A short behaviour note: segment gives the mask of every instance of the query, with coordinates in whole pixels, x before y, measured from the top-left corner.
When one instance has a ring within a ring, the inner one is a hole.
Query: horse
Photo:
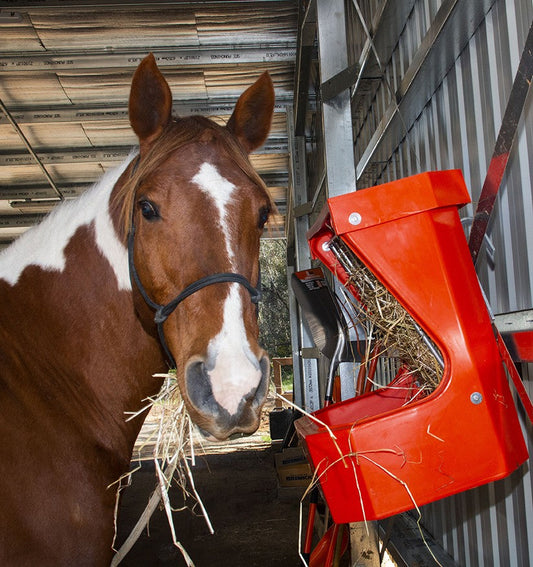
[[[156,395],[163,381],[153,376],[175,366],[177,383],[191,418],[208,437],[224,440],[234,434],[255,432],[268,388],[269,359],[258,343],[257,307],[259,279],[259,244],[263,228],[274,205],[261,178],[250,164],[249,154],[264,143],[270,130],[274,106],[274,89],[267,71],[242,93],[226,126],[202,116],[172,117],[172,92],[151,54],[141,61],[132,78],[128,109],[130,124],[138,139],[138,147],[122,165],[106,173],[99,182],[76,199],[61,204],[40,223],[15,240],[0,256],[0,565],[5,566],[108,566],[113,556],[115,489],[110,487],[129,469],[134,444],[145,416],[127,422],[125,413],[139,411],[147,397]]]

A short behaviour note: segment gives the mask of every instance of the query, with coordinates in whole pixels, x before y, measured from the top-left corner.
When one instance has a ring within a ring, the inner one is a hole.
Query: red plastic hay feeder
[[[317,411],[314,415],[333,430],[342,458],[325,427],[305,416],[296,422],[297,431],[303,439],[335,522],[344,523],[384,518],[506,476],[528,458],[514,403],[458,214],[458,207],[470,201],[460,171],[426,173],[330,199],[320,218],[308,234],[311,250],[350,291],[349,276],[328,245],[336,235],[394,296],[438,348],[443,358],[442,378],[434,391],[411,401],[418,386],[415,376],[406,372],[386,387]]]

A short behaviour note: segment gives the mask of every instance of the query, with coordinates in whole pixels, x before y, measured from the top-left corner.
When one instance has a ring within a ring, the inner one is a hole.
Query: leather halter
[[[205,287],[219,283],[238,283],[246,288],[250,294],[252,304],[257,304],[261,299],[261,291],[253,286],[246,277],[240,274],[231,272],[222,272],[208,275],[197,280],[186,287],[172,300],[164,305],[156,303],[147,293],[141,281],[134,263],[134,239],[135,235],[134,210],[132,210],[131,221],[131,227],[128,236],[128,261],[130,277],[131,282],[136,286],[147,305],[155,311],[154,320],[156,324],[160,341],[169,360],[171,369],[176,367],[175,361],[168,347],[164,334],[163,325],[169,316],[183,300]],[[139,160],[137,160],[132,173],[136,170]]]

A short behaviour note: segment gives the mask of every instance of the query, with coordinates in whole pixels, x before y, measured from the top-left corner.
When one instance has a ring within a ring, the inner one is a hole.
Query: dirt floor
[[[274,450],[268,438],[268,408],[260,431],[253,436],[220,446],[206,447],[207,453],[196,456],[196,465],[193,470],[195,484],[211,520],[215,533],[211,535],[202,516],[188,509],[172,514],[178,540],[182,543],[197,567],[213,567],[230,565],[234,567],[287,567],[300,565],[298,554],[299,506],[303,488],[287,488],[279,486],[274,463]],[[145,529],[137,542],[121,564],[125,567],[180,566],[186,564],[179,551],[174,545],[164,510],[158,509],[152,517],[148,533]],[[130,532],[145,507],[156,481],[154,464],[150,461],[144,461],[141,470],[134,473],[132,485],[123,491],[123,497],[119,513],[118,546]],[[181,490],[176,489],[169,492],[173,507],[178,508],[184,503]]]

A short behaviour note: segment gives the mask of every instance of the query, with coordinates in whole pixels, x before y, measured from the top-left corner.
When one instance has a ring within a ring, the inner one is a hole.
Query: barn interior
[[[351,344],[359,340],[335,277],[309,248],[307,233],[321,221],[331,199],[428,171],[461,170],[472,201],[459,211],[467,234],[495,157],[506,155],[491,218],[475,268],[480,285],[520,377],[511,387],[521,430],[531,455],[532,429],[527,407],[533,388],[533,222],[533,110],[530,84],[533,8],[530,0],[190,0],[46,0],[2,0],[0,10],[0,251],[37,223],[60,202],[75,199],[109,170],[125,160],[137,143],[128,120],[128,97],[133,72],[147,53],[153,53],[173,92],[173,114],[180,116],[205,115],[222,124],[227,122],[240,94],[266,70],[274,82],[276,101],[270,137],[250,158],[277,205],[262,238],[281,240],[286,250],[287,284],[293,379],[289,402],[310,413],[322,408],[333,359],[339,399],[349,400],[358,394],[356,378],[362,360],[325,353],[308,324],[308,315],[292,283],[293,275],[323,267],[323,280],[335,299],[328,309],[341,311],[342,333]],[[273,434],[273,421],[294,413],[289,403],[274,399],[274,387],[260,429],[252,437],[205,449],[196,466],[195,482],[215,523],[212,536],[197,508],[173,512],[177,535],[198,567],[230,563],[236,566],[299,565],[309,505],[308,488],[311,472],[303,453],[298,465],[304,478],[283,478],[277,459],[290,426]],[[341,565],[373,567],[380,565],[513,565],[525,567],[533,563],[533,483],[529,459],[507,477],[425,505],[418,514],[406,512],[373,522],[351,522],[352,555],[344,553]],[[160,507],[121,564],[127,566],[186,565],[183,555],[174,544],[164,508]],[[143,464],[124,494],[117,542],[123,543],[155,487],[156,471],[146,449]],[[372,389],[389,384],[394,356],[382,357]],[[312,546],[322,540],[330,518],[321,502]],[[380,538],[389,553],[364,553],[369,539]],[[180,508],[180,490],[170,493],[175,507]],[[315,555],[311,565],[328,565],[326,558]],[[271,355],[278,370],[288,359]],[[454,412],[445,418],[459,422],[462,416]],[[416,288],[418,272],[409,283]]]

